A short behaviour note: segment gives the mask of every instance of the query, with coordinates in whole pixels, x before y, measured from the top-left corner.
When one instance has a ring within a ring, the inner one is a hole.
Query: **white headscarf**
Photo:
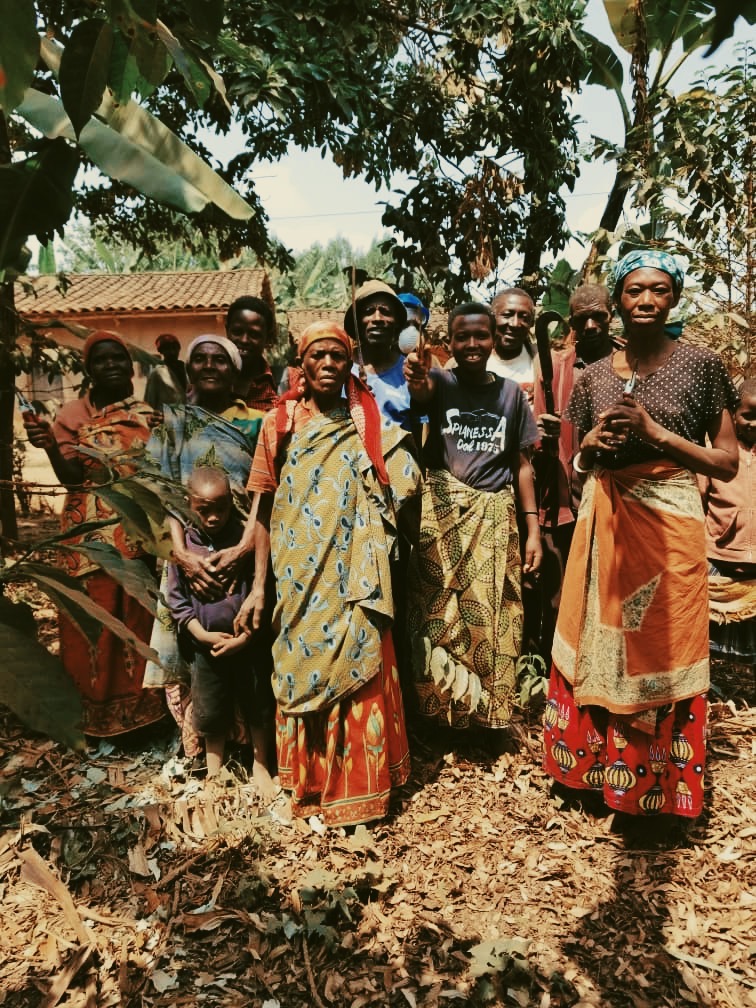
[[[238,349],[231,340],[224,336],[220,336],[213,334],[203,334],[193,339],[187,348],[186,359],[187,363],[191,360],[191,356],[196,346],[202,343],[209,342],[215,343],[225,351],[229,358],[232,365],[237,372],[241,372],[242,366],[241,356]]]

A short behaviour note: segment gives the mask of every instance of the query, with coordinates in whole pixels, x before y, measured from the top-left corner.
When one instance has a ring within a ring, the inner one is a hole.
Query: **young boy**
[[[470,303],[455,307],[449,315],[450,349],[456,365],[453,370],[436,370],[414,351],[406,358],[405,373],[412,399],[427,408],[430,432],[424,449],[428,470],[423,496],[420,538],[410,580],[409,626],[413,647],[413,669],[422,713],[459,727],[502,728],[509,724],[522,634],[521,574],[537,577],[542,554],[532,470],[528,450],[538,439],[538,431],[524,392],[514,381],[494,375],[487,367],[496,329],[496,317],[486,305]],[[525,519],[527,537],[522,556],[516,517],[517,505]]]
[[[177,627],[180,646],[191,665],[191,687],[194,728],[205,740],[208,779],[216,777],[222,764],[225,744],[232,734],[235,707],[239,708],[250,730],[254,753],[253,778],[264,799],[272,798],[275,789],[267,767],[266,726],[272,717],[271,662],[269,640],[234,631],[234,620],[252,585],[252,568],[244,571],[230,593],[219,600],[207,601],[193,592],[189,578],[178,564],[171,564],[168,573],[167,604]],[[244,526],[235,510],[228,478],[223,470],[211,467],[197,467],[188,481],[189,505],[197,524],[185,528],[186,548],[201,559],[220,549],[238,545]]]

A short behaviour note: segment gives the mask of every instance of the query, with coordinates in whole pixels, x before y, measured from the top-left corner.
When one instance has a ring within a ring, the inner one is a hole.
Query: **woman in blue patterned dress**
[[[208,466],[222,469],[228,476],[238,509],[246,518],[248,501],[245,488],[263,415],[234,396],[233,383],[242,366],[239,351],[226,337],[203,334],[190,343],[187,354],[187,371],[194,402],[165,407],[163,423],[153,431],[146,449],[165,474],[185,486],[195,467]],[[202,744],[192,725],[189,666],[180,653],[175,625],[167,608],[160,603],[150,643],[159,655],[159,663],[149,662],[145,671],[144,686],[152,688],[165,688],[168,706],[181,731],[184,753],[190,759],[201,756]],[[194,592],[208,599],[224,594],[242,560],[251,552],[252,543],[244,539],[238,548],[220,551],[211,558],[201,558],[186,549],[183,527],[179,516],[169,515],[169,521],[175,560],[190,580]],[[160,592],[165,595],[167,569],[164,569]]]

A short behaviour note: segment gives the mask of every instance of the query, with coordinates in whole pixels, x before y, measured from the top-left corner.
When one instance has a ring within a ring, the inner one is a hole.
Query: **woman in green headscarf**
[[[588,367],[576,383],[565,417],[580,430],[581,442],[574,468],[588,473],[566,572],[552,655],[553,665],[545,717],[545,769],[559,782],[574,789],[599,791],[610,808],[636,815],[668,813],[691,818],[702,811],[707,691],[709,686],[707,572],[702,508],[695,473],[730,479],[737,470],[737,452],[731,412],[737,397],[720,357],[710,351],[678,342],[666,329],[669,314],[680,298],[684,276],[674,258],[660,251],[638,250],[623,258],[617,266],[615,293],[627,340],[625,348]]]

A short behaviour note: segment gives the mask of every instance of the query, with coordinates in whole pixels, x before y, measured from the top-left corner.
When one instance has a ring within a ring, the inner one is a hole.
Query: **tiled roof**
[[[342,325],[346,308],[337,309],[293,308],[286,311],[290,333],[294,339],[298,339],[304,329],[313,322],[322,320],[329,321]],[[447,313],[436,309],[432,309],[428,329],[433,335],[438,334],[441,338],[446,335]]]
[[[290,309],[286,310],[289,331],[293,340],[297,341],[306,327],[315,321],[326,321],[335,323],[342,326],[344,317],[345,309],[327,309],[304,308],[300,309]]]
[[[67,274],[69,285],[64,295],[57,288],[58,276],[46,275],[34,278],[33,284],[36,295],[28,293],[19,286],[16,290],[16,311],[32,319],[39,316],[162,310],[167,311],[209,309],[224,309],[239,296],[248,295],[260,297],[273,306],[270,284],[266,270],[245,268],[225,271],[159,272],[116,274]]]

